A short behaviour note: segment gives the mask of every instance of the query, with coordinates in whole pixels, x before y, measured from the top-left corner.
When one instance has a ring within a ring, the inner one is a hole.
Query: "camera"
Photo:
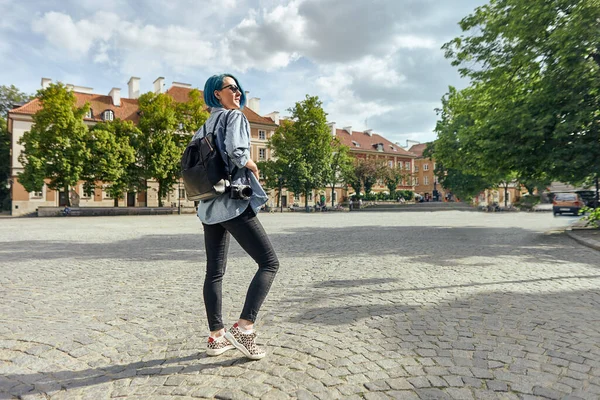
[[[249,200],[253,193],[253,192],[252,188],[248,185],[232,185],[230,191],[230,198],[233,199],[245,200]]]

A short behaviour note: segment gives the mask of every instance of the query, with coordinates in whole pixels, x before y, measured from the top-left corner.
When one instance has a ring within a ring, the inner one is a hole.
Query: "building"
[[[114,206],[115,202],[103,188],[102,182],[98,184],[90,197],[85,195],[82,181],[68,193],[48,189],[45,184],[40,192],[27,192],[19,182],[18,175],[23,169],[18,159],[22,149],[18,142],[22,135],[30,129],[33,124],[33,115],[42,108],[38,98],[8,112],[8,130],[11,136],[10,174],[11,196],[12,202],[11,215],[23,215],[33,213],[41,206],[62,206],[66,204],[68,195],[79,207],[103,206],[108,207]],[[128,83],[128,97],[121,97],[121,89],[113,88],[108,95],[94,94],[92,88],[71,85],[67,85],[74,93],[78,106],[83,106],[86,102],[90,104],[90,110],[84,119],[87,125],[92,126],[99,122],[117,118],[139,123],[138,100],[140,93],[140,78],[132,77]],[[273,113],[268,117],[259,116],[260,99],[251,97],[243,111],[250,123],[252,138],[251,156],[254,162],[270,158],[270,151],[267,147],[267,142],[277,127],[278,113]],[[148,206],[153,207],[158,206],[158,183],[149,180],[147,192],[129,193],[122,199],[117,199],[117,204],[122,207]],[[192,88],[189,84],[174,82],[168,90],[164,91],[164,77],[158,77],[153,84],[155,93],[166,93],[179,102],[186,101]],[[163,200],[166,205],[182,205],[182,207],[193,207],[194,203],[187,200],[182,186],[175,185],[167,197]],[[42,89],[47,87],[53,82],[47,78],[41,78]]]
[[[444,200],[446,194],[444,190],[441,186],[435,173],[436,164],[434,159],[423,156],[423,153],[429,143],[420,143],[418,144],[414,144],[409,148],[409,152],[415,155],[413,175],[414,192],[422,196],[425,201]]]

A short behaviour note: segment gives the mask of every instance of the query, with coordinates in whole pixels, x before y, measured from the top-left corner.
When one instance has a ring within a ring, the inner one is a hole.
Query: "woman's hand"
[[[259,179],[259,172],[258,168],[256,164],[253,160],[249,159],[245,166],[245,167],[251,171],[255,176],[258,181]]]

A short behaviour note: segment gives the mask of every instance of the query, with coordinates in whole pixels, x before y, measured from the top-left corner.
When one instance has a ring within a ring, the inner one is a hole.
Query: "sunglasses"
[[[230,89],[232,93],[241,92],[240,88],[238,86],[231,84],[233,85],[228,85],[222,88],[221,90]]]

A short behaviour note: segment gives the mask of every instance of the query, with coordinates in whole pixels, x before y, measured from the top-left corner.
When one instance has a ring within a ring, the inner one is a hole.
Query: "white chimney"
[[[120,88],[112,88],[109,94],[109,95],[112,99],[112,102],[114,106],[120,106],[121,104]]]
[[[336,135],[336,124],[335,122],[331,122],[327,124],[330,127],[332,136],[335,137]]]
[[[191,90],[192,86],[191,84],[190,84],[178,82],[173,82],[172,85],[174,87],[190,88]]]
[[[351,135],[352,135],[352,126],[347,126],[342,128],[344,129],[344,130]]]
[[[280,121],[280,113],[277,111],[275,111],[269,114],[265,115],[265,117],[268,117],[272,119],[273,120],[275,124],[279,125]]]
[[[368,129],[363,132],[367,134],[370,136],[372,136],[373,129],[372,131],[372,129]]]
[[[164,93],[164,77],[158,77],[154,82],[154,92],[155,94]]]
[[[52,79],[47,78],[43,78],[42,77],[41,82],[42,89],[44,89],[48,88],[51,83],[52,83]]]
[[[249,99],[247,103],[247,106],[255,112],[260,115],[260,98],[252,97],[254,98]]]
[[[131,77],[129,81],[128,82],[128,95],[130,99],[135,99],[139,98],[140,94],[140,78],[138,77]]]

